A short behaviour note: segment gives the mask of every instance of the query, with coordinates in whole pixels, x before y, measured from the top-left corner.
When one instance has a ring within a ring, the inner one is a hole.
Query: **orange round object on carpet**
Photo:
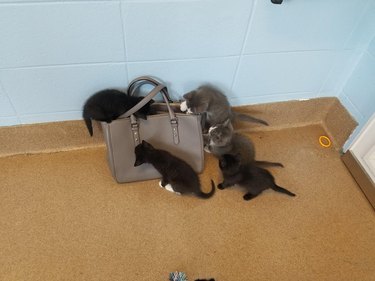
[[[319,142],[321,146],[326,147],[330,147],[331,145],[331,140],[326,136],[320,136],[319,138]]]

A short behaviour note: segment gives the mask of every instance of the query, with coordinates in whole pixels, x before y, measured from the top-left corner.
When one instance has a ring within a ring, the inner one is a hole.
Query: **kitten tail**
[[[256,159],[255,163],[256,165],[264,167],[284,167],[284,165],[282,163],[276,162],[261,161],[257,161]]]
[[[262,124],[267,126],[269,125],[266,121],[253,117],[249,115],[235,112],[233,112],[236,118],[237,119],[241,121],[245,121],[250,122]]]
[[[297,195],[293,193],[282,187],[276,185],[272,187],[273,190],[278,192],[286,194],[290,196],[295,196]]]
[[[86,126],[89,132],[90,136],[94,136],[93,135],[92,120],[91,119],[84,110],[83,116]]]
[[[209,193],[205,193],[201,191],[197,194],[197,196],[203,199],[207,199],[213,196],[215,192],[216,188],[215,190],[215,184],[213,180],[211,180],[211,191]]]

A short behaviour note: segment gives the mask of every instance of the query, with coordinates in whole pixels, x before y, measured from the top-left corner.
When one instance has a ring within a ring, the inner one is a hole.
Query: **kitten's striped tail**
[[[215,189],[215,184],[213,180],[211,180],[211,191],[209,193],[205,193],[202,191],[200,191],[197,195],[198,197],[203,199],[207,199],[213,196],[215,192],[216,188]]]

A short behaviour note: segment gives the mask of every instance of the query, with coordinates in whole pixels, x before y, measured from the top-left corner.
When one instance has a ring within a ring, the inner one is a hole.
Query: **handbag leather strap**
[[[124,118],[128,117],[136,112],[144,106],[154,97],[166,87],[165,85],[161,84],[159,84],[146,96],[132,108],[120,116],[119,118]],[[163,91],[162,95],[164,99],[167,106],[169,115],[171,120],[176,118],[174,111],[170,108],[169,101]]]
[[[141,76],[132,80],[129,84],[127,92],[128,95],[132,96],[134,95],[136,90],[141,86],[145,84],[150,84],[156,86],[162,84],[162,85],[165,84],[161,81],[155,78],[148,76]],[[173,103],[173,101],[170,97],[168,93],[167,87],[165,87],[162,91],[166,96],[169,102],[172,103]]]

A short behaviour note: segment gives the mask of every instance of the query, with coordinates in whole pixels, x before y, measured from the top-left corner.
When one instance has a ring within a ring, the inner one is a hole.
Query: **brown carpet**
[[[318,137],[325,133],[321,125],[312,125],[298,128],[252,132],[248,134],[255,142],[258,159],[283,162],[285,168],[271,168],[277,183],[298,195],[294,198],[268,190],[252,201],[245,202],[239,189],[218,190],[214,197],[207,201],[194,198],[178,196],[157,187],[157,180],[119,185],[112,178],[106,162],[105,148],[101,147],[47,154],[21,155],[0,158],[0,281],[70,280],[79,281],[114,280],[139,280],[166,281],[170,271],[185,271],[190,280],[200,277],[214,277],[217,281],[282,280],[351,280],[375,280],[375,214],[372,208],[341,161],[338,152],[333,148],[322,148],[318,142]],[[208,190],[210,177],[218,184],[221,180],[216,160],[207,154],[206,167],[200,179]]]

